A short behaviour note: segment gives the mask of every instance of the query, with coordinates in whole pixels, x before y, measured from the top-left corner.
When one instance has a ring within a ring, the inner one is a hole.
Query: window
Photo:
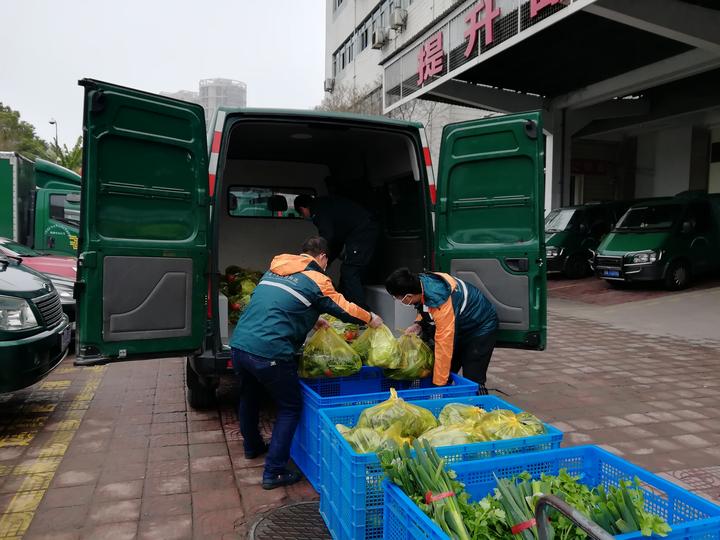
[[[341,69],[345,69],[346,65],[346,58],[347,58],[345,49],[343,49],[341,57]]]
[[[333,54],[332,65],[332,74],[333,78],[336,77],[337,73],[337,54],[335,54],[334,56]]]
[[[80,212],[79,199],[71,194],[54,194],[50,196],[50,218],[74,227],[79,227],[80,221]]]
[[[711,230],[713,217],[712,219],[709,203],[700,201],[691,204],[688,214],[685,220],[689,222],[692,228],[692,232],[699,234],[704,234]]]
[[[294,209],[294,199],[301,194],[315,195],[315,191],[308,188],[293,188],[250,186],[231,186],[228,191],[228,214],[235,217],[294,218],[301,218]]]
[[[361,51],[366,49],[368,45],[368,28],[367,23],[363,28],[360,35]]]
[[[677,204],[662,205],[639,207],[634,207],[628,210],[618,223],[616,229],[621,231],[626,230],[638,230],[647,229],[666,230],[671,228],[678,219],[683,209],[681,205]]]
[[[351,40],[348,46],[348,63],[352,62],[353,61],[354,53],[354,44],[352,40]]]

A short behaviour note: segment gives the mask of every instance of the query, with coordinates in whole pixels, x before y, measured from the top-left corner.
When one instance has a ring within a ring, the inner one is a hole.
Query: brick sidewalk
[[[262,459],[249,461],[244,459],[233,406],[237,391],[232,382],[221,387],[219,411],[197,412],[187,410],[184,386],[184,362],[180,358],[113,364],[103,368],[73,368],[69,360],[43,383],[0,399],[0,510],[0,538],[19,538],[34,539],[124,538],[161,539],[244,538],[249,526],[261,513],[279,505],[318,497],[307,483],[272,491],[261,490]],[[578,319],[552,316],[548,351],[540,353],[498,349],[491,365],[489,386],[511,402],[533,412],[566,432],[567,445],[595,443],[640,465],[682,482],[704,496],[720,499],[720,382],[718,349],[620,331]]]

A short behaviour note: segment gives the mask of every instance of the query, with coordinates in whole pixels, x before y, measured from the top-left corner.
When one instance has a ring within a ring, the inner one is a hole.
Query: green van
[[[654,199],[633,205],[621,218],[614,229],[600,244],[594,256],[593,265],[597,276],[614,285],[629,282],[663,282],[668,289],[677,290],[687,287],[694,277],[720,271],[720,199],[700,193],[689,192],[673,197]]]
[[[27,387],[41,380],[61,362],[67,353],[71,337],[71,328],[67,317],[63,312],[60,297],[48,278],[24,265],[20,258],[0,255],[0,393],[10,392]]]
[[[339,194],[362,203],[376,213],[383,229],[368,287],[370,304],[394,329],[396,303],[381,290],[386,275],[399,266],[450,272],[477,286],[496,304],[500,320],[499,342],[505,346],[544,349],[546,338],[546,285],[543,222],[544,176],[541,113],[533,112],[446,125],[436,191],[425,132],[420,124],[375,117],[315,111],[220,109],[208,141],[201,106],[93,80],[80,81],[85,90],[83,179],[77,286],[78,364],[92,364],[118,359],[179,355],[188,358],[187,382],[190,405],[199,407],[211,404],[220,375],[229,372],[230,349],[222,341],[223,298],[219,291],[219,274],[230,265],[264,271],[275,254],[298,251],[303,239],[317,233],[312,223],[287,211],[298,193]],[[237,209],[261,196],[269,212],[247,215]]]
[[[577,279],[587,275],[591,272],[589,261],[593,250],[597,248],[600,241],[613,227],[619,218],[627,209],[631,203],[618,201],[616,202],[606,202],[588,203],[584,205],[567,207],[552,210],[545,219],[547,269],[548,273],[559,273],[571,279]]]

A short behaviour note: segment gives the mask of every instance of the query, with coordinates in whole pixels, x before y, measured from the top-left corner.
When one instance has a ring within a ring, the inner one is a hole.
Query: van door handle
[[[509,268],[513,271],[518,272],[528,272],[529,268],[529,260],[526,258],[504,258],[505,262]]]

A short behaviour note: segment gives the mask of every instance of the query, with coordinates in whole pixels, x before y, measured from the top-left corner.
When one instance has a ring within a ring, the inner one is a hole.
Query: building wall
[[[690,162],[692,146],[692,126],[683,126],[660,131],[657,135],[657,140],[654,191],[653,196],[670,196],[689,189],[690,169]]]

